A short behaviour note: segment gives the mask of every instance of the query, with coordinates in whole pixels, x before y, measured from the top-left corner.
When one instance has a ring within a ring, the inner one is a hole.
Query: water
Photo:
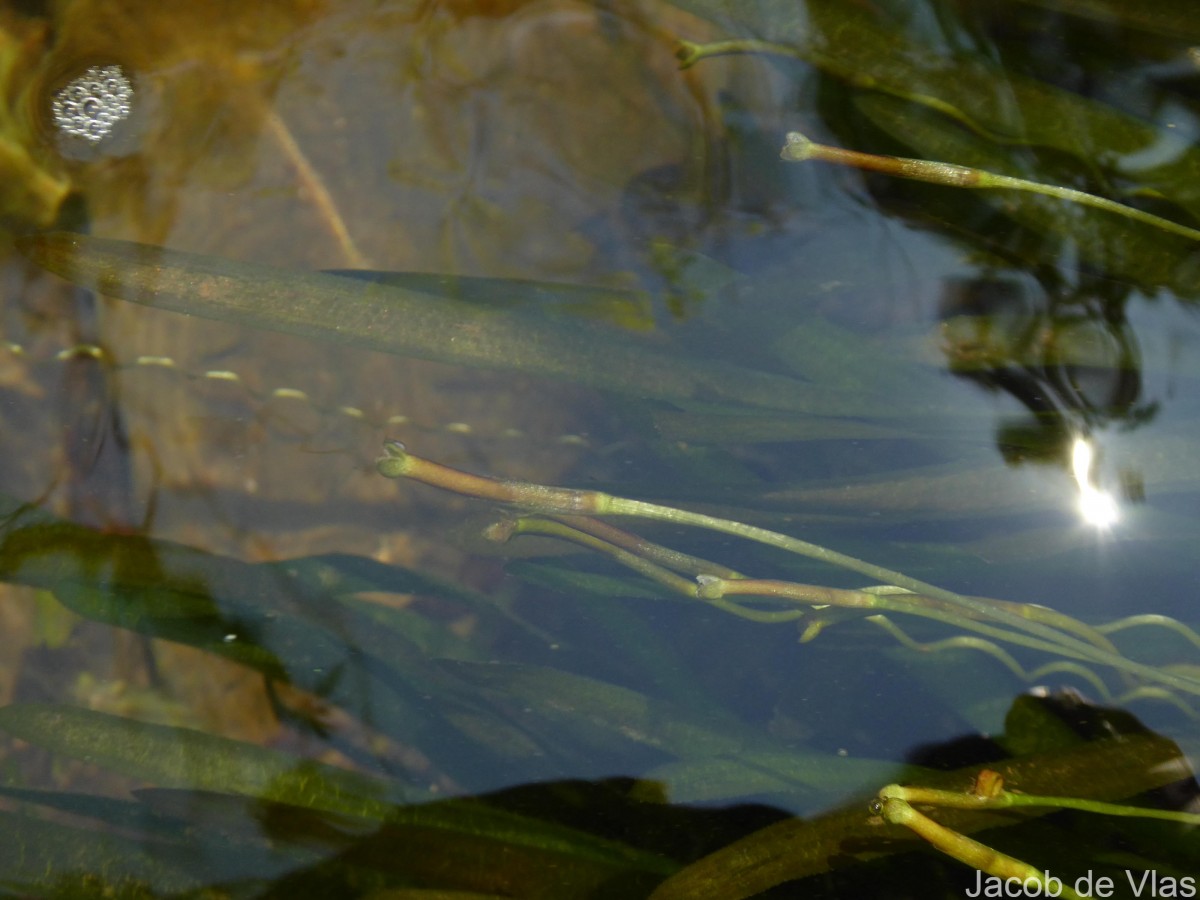
[[[720,861],[707,888],[679,874],[662,896],[812,895],[955,895],[975,881],[970,867],[927,854],[865,859],[866,798],[890,781],[1026,753],[1047,754],[1015,783],[1024,791],[1122,799],[1168,780],[1121,752],[1066,764],[1070,740],[1016,698],[1061,690],[1120,712],[1101,716],[1070,699],[1061,715],[1092,737],[1128,728],[1125,711],[1189,749],[1196,732],[1188,693],[1012,644],[958,641],[964,627],[893,612],[899,636],[865,620],[833,621],[806,644],[796,622],[758,623],[685,597],[582,547],[523,536],[502,547],[479,536],[501,514],[493,504],[378,475],[374,461],[390,437],[424,458],[482,474],[606,491],[762,525],[966,595],[1045,605],[1092,624],[1153,612],[1195,626],[1195,256],[1186,240],[1058,201],[921,184],[777,156],[788,129],[843,148],[980,165],[1100,194],[1194,225],[1195,77],[1179,30],[1113,2],[1104,17],[1040,4],[721,5],[343,4],[127,12],[81,1],[52,24],[15,17],[11,139],[27,155],[5,206],[17,232],[56,226],[291,271],[353,268],[560,281],[614,288],[629,304],[530,305],[520,313],[600,329],[644,353],[755,368],[800,384],[785,403],[673,402],[603,393],[566,380],[414,360],[94,298],[8,252],[3,269],[0,490],[32,508],[12,509],[3,551],[5,644],[0,671],[7,829],[29,835],[0,866],[26,892],[84,890],[86,873],[167,893],[218,883],[225,895],[358,895],[401,885],[533,897],[646,896],[661,878],[777,820],[814,831],[749,843],[742,860],[766,859],[757,882]],[[1189,872],[1196,856],[1177,832],[1122,829],[1083,814],[980,835],[1034,865],[1069,874],[1113,865],[1103,848],[1120,843],[1128,868]],[[677,523],[620,522],[631,532],[754,577],[849,589],[882,580]],[[71,154],[57,139],[53,99],[73,79],[115,65],[131,79],[129,124]],[[719,38],[719,28],[800,48],[802,59],[721,55],[680,73],[672,40]],[[1146,625],[1112,637],[1122,652],[1151,666],[1196,663],[1195,632]],[[1086,522],[1078,506],[1088,491],[1111,498],[1115,522]],[[492,793],[490,810],[427,802]],[[1070,451],[1082,439],[1096,461],[1074,473]],[[204,732],[138,729],[131,719]]]

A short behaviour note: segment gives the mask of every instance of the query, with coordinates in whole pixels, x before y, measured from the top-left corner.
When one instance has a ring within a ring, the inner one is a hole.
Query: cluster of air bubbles
[[[116,125],[129,116],[134,91],[130,81],[119,65],[92,66],[55,93],[52,100],[51,109],[55,125],[64,135],[81,138],[93,143],[98,143],[108,136]]]

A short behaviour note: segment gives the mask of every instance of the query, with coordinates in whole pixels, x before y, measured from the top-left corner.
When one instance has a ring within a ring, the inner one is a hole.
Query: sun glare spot
[[[1079,512],[1086,523],[1100,529],[1106,529],[1115,524],[1119,517],[1118,505],[1112,494],[1096,487],[1091,476],[1096,454],[1091,444],[1086,438],[1076,437],[1072,449],[1072,472],[1080,492],[1078,506]]]

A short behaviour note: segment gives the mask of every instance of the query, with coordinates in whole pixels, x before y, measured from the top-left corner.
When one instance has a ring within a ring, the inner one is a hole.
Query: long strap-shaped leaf
[[[832,402],[802,382],[714,360],[690,360],[638,341],[637,336],[581,322],[569,326],[468,304],[459,304],[397,286],[319,273],[295,272],[138,244],[67,233],[52,233],[23,238],[18,245],[32,260],[66,279],[111,297],[187,314],[390,353],[476,367],[516,371],[562,379],[628,395],[675,401],[716,400],[777,409],[820,412]]]

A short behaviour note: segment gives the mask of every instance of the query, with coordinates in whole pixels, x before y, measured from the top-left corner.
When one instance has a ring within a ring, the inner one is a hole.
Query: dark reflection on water
[[[820,612],[821,634],[800,645],[796,623],[754,623],[677,594],[578,546],[519,537],[503,548],[478,537],[495,507],[375,473],[383,438],[401,439],[420,456],[479,473],[599,489],[760,524],[965,594],[1045,605],[1092,624],[1150,614],[1177,618],[1111,634],[1120,653],[1194,679],[1195,641],[1197,255],[1187,238],[1050,197],[956,189],[778,157],[786,130],[862,152],[957,162],[1108,197],[1190,227],[1200,214],[1194,55],[1169,6],[1026,3],[472,3],[119,7],[79,0],[48,17],[13,6],[3,28],[11,46],[0,204],[15,233],[55,227],[298,271],[351,268],[498,278],[520,314],[602,329],[644,353],[758,369],[802,386],[786,403],[623,398],[517,371],[471,370],[94,299],[8,252],[3,269],[0,489],[14,499],[3,524],[0,689],[7,816],[43,855],[5,862],[16,885],[71,885],[138,848],[126,875],[160,892],[195,889],[203,877],[172,859],[190,846],[228,857],[229,894],[292,890],[355,896],[386,887],[419,886],[515,896],[643,896],[676,869],[786,814],[853,808],[915,760],[947,770],[1039,751],[1048,774],[1072,742],[1004,714],[1022,690],[1067,688],[1190,745],[1195,696],[1093,663],[995,641],[913,649],[962,629],[894,612],[901,635]],[[75,73],[118,62],[134,81],[136,128],[86,154],[59,154],[46,101]],[[856,589],[871,579],[707,531],[624,523],[656,542],[759,578]],[[934,896],[962,889],[959,863],[864,862],[853,840],[826,855]],[[1012,845],[1039,867],[1101,865],[1056,825],[1046,836],[1014,827]],[[543,783],[495,801],[510,819],[468,805],[379,828],[391,806]],[[725,54],[680,71],[674,43],[730,36],[774,41],[792,54]],[[1129,851],[1143,867],[1189,867],[1193,857],[1166,840]],[[566,300],[533,280],[611,288]],[[1088,792],[1089,780],[1065,763],[1057,792]],[[1086,522],[1080,506],[1115,505],[1114,522]],[[1132,780],[1107,800],[1167,784]],[[662,800],[733,809],[692,815]],[[835,895],[839,886],[816,878],[798,885]],[[197,730],[139,729],[133,719]],[[744,895],[718,880],[711,896]],[[1113,828],[1096,848],[1129,838]]]

